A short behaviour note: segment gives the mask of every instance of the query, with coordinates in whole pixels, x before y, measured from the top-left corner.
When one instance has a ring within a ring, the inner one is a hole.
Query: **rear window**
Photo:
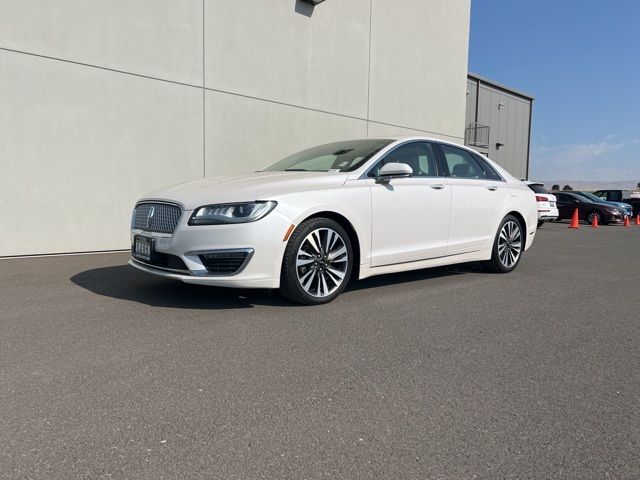
[[[477,161],[485,172],[485,178],[492,180],[503,180],[502,178],[488,162],[479,155],[474,155]]]
[[[533,192],[543,194],[548,194],[549,192],[544,186],[543,184],[529,184],[528,186]]]

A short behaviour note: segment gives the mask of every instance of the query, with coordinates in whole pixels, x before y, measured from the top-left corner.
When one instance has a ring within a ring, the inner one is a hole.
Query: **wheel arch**
[[[513,216],[519,221],[522,228],[522,233],[524,237],[523,240],[523,246],[527,246],[526,245],[528,234],[527,230],[528,228],[527,223],[524,216],[518,211],[516,210],[512,210],[505,215],[505,218],[508,214]],[[524,252],[524,247],[523,250]]]
[[[350,220],[343,215],[334,211],[325,211],[327,210],[314,213],[301,220],[298,224],[313,218],[327,218],[332,220],[339,224],[347,233],[351,242],[354,256],[354,262],[351,275],[351,279],[358,279],[360,270],[361,252],[361,248],[360,239],[355,228]]]

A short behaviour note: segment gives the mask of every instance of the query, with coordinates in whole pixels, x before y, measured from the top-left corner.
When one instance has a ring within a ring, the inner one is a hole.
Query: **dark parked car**
[[[576,191],[575,190],[570,193],[572,193],[585,197],[596,203],[603,203],[608,205],[614,207],[618,208],[624,216],[632,217],[633,213],[633,209],[631,205],[626,203],[620,202],[616,202],[604,200],[603,198],[599,197],[592,193],[588,192]]]
[[[598,217],[598,223],[605,225],[613,221],[620,221],[624,219],[624,214],[616,207],[601,203],[596,203],[585,197],[573,193],[555,191],[554,194],[557,198],[557,206],[559,211],[559,215],[558,219],[571,219],[576,208],[578,209],[579,215],[579,219],[588,223],[592,223],[594,217]]]
[[[604,189],[594,192],[594,196],[595,195],[605,200],[613,202],[621,202],[626,203],[631,205],[633,209],[633,216],[640,214],[640,197],[632,197],[629,190]]]

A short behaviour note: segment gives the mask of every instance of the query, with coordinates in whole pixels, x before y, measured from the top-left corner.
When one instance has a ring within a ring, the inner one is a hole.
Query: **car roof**
[[[386,136],[380,136],[365,138],[353,138],[349,141],[360,140],[375,140],[388,141],[392,144],[396,144],[400,142],[413,141],[423,141],[439,143],[466,150],[476,155],[486,157],[485,159],[493,162],[491,166],[495,169],[504,180],[509,181],[515,181],[519,180],[504,168],[489,157],[484,155],[480,152],[463,144],[444,139],[421,135],[390,135]],[[338,142],[329,142],[332,143],[340,143]]]
[[[441,138],[419,135],[390,135],[388,136],[375,137],[375,139],[392,141],[393,143],[405,141],[422,141],[435,142],[453,146],[459,148],[467,150],[479,155],[483,155],[475,149],[460,143],[450,140],[446,140]],[[362,139],[365,140],[370,140],[373,138]]]

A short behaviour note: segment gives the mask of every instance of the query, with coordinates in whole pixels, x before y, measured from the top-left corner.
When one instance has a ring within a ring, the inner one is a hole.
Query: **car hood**
[[[340,172],[257,172],[252,174],[238,175],[228,175],[207,178],[176,185],[154,191],[144,196],[140,201],[159,200],[179,203],[187,210],[192,210],[200,206],[209,204],[228,203],[259,200],[277,200],[279,196],[297,192],[333,188],[344,184],[348,174]]]
[[[598,203],[606,206],[610,208],[611,209],[625,210],[629,207],[626,206],[628,205],[621,202],[606,201],[603,201],[599,202],[595,202],[593,203]]]
[[[629,210],[632,208],[631,205],[621,202],[608,202],[624,210]]]

